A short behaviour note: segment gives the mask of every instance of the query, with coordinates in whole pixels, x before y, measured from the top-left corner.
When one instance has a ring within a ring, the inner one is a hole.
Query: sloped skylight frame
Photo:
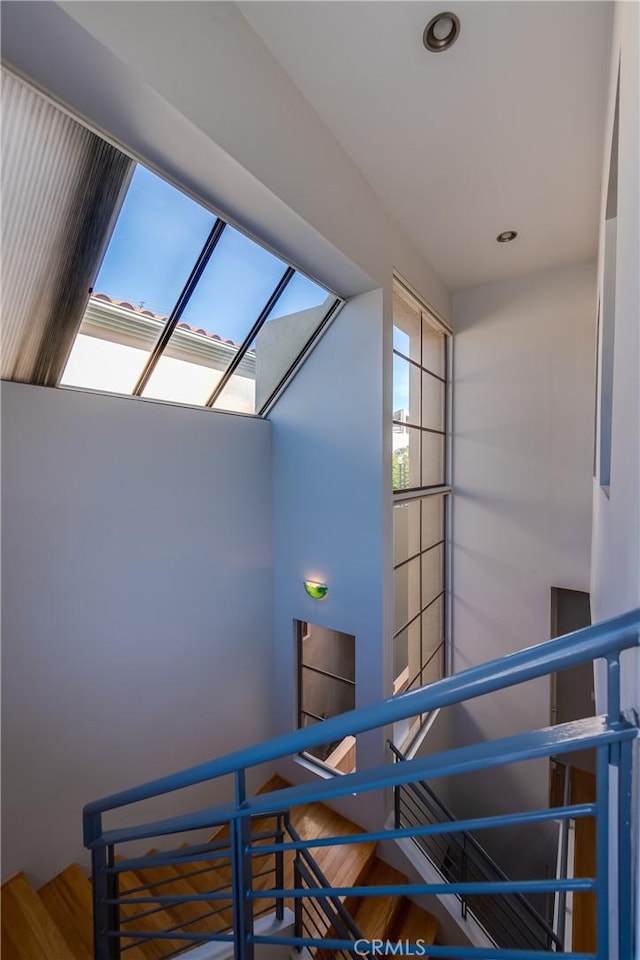
[[[287,358],[282,374],[276,378],[258,407],[251,413],[222,406],[228,412],[265,417],[329,325],[344,304],[344,298],[290,264],[280,256],[213,210],[216,219],[181,291],[165,321],[129,395],[173,402],[160,396],[145,395],[145,390],[174,336],[181,333],[185,324],[181,322],[184,312],[207,266],[215,256],[216,247],[228,226],[281,261],[284,267],[283,273],[239,345],[229,343],[229,361],[203,404],[187,403],[213,409],[236,372],[247,367],[256,338],[267,322],[287,287],[296,275],[304,277],[326,293],[324,313],[302,347],[292,360]],[[60,385],[70,388],[80,386],[64,379],[64,374]],[[84,389],[93,389],[90,384],[84,383]],[[105,257],[110,247],[107,243],[105,250]],[[110,302],[110,294],[102,298]],[[197,200],[204,209],[211,209]]]

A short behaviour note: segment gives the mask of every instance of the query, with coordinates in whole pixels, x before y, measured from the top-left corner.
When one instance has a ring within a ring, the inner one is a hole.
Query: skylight
[[[341,300],[141,165],[135,167],[60,384],[198,405],[251,414],[266,412],[318,333],[341,306]]]

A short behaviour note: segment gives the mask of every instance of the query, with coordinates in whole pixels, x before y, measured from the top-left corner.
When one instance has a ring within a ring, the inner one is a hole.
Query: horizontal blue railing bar
[[[352,735],[387,726],[404,719],[477,697],[636,646],[640,639],[640,610],[635,610],[612,619],[517,652],[440,680],[430,686],[396,696],[380,703],[346,713],[314,726],[289,733],[274,739],[102,798],[86,805],[84,809],[85,823],[88,817],[177,790],[310,749]],[[84,841],[88,844],[95,839],[87,827]]]
[[[107,930],[105,935],[111,938],[132,938],[150,940],[179,940],[190,941],[195,943],[204,942],[233,942],[234,938],[233,934],[210,934],[202,932],[196,932],[186,933],[178,931],[163,932],[137,931],[125,931]]]
[[[146,884],[131,888],[127,888],[125,896],[129,897],[137,893],[148,890],[153,887],[154,893],[160,887],[175,882],[175,876],[166,879],[156,880],[151,884]],[[180,875],[181,881],[192,877],[201,875],[210,872],[205,870],[191,872],[187,874],[181,873]],[[212,887],[212,892],[218,892],[224,890],[230,891],[230,882],[228,881],[216,887]],[[130,922],[131,918],[127,918],[124,922]]]
[[[436,835],[449,835],[469,831],[495,828],[554,820],[577,819],[596,815],[596,805],[591,803],[570,806],[544,809],[522,813],[501,815],[490,817],[462,820],[452,822],[402,828],[390,828],[381,831],[317,838],[311,840],[287,841],[280,844],[263,845],[257,848],[250,847],[251,853],[271,853],[311,849],[323,847],[357,844]]]
[[[594,953],[562,952],[551,954],[547,951],[483,947],[427,945],[420,948],[415,945],[404,946],[405,953],[398,953],[395,943],[387,948],[386,955],[424,956],[431,958],[451,958],[451,960],[549,960],[551,955],[566,960],[597,960]],[[305,937],[277,937],[262,935],[256,935],[251,938],[254,944],[277,945],[296,947],[315,947],[326,949],[354,952],[354,941]],[[370,941],[363,938],[363,950]]]
[[[88,804],[84,811],[85,844],[91,848],[94,893],[96,960],[114,960],[137,942],[173,942],[171,957],[180,952],[177,946],[233,941],[236,960],[253,960],[253,946],[258,943],[317,947],[339,956],[389,954],[467,960],[541,960],[551,952],[568,960],[608,960],[609,926],[620,947],[618,960],[630,960],[631,910],[610,923],[608,907],[612,880],[608,868],[609,832],[614,829],[620,862],[617,879],[623,903],[630,904],[631,864],[619,851],[630,846],[632,740],[639,735],[636,715],[620,715],[620,652],[640,644],[640,610],[636,611],[444,679],[429,686],[249,748]],[[580,720],[357,772],[247,797],[245,769],[354,734],[390,726],[394,722],[491,693],[601,657],[607,658],[608,715]],[[598,749],[597,796],[595,802],[495,816],[402,825],[397,818],[393,829],[347,836],[301,839],[290,824],[291,807],[464,774],[591,748]],[[460,873],[431,882],[331,887],[309,852],[317,848],[409,838],[471,836],[470,831],[583,817],[596,817],[598,876],[511,881],[504,874]],[[400,954],[395,943],[386,950],[367,950],[367,942],[342,918],[340,898],[376,898],[394,896],[458,896],[467,909],[489,897],[519,897],[569,892],[596,892],[598,954],[561,951],[562,943],[549,927],[546,937],[522,938],[518,929],[498,931],[495,938],[501,946],[484,948],[406,944]],[[130,827],[102,831],[101,813],[233,773],[236,800],[213,807]],[[231,865],[229,885],[220,885],[221,877],[212,877],[207,889],[176,894],[156,883],[118,891],[118,876],[128,870],[187,864],[204,874],[217,870],[217,860]],[[229,838],[115,862],[115,844],[225,825],[229,827]],[[144,916],[188,903],[207,904],[208,916],[233,908],[233,920],[220,933],[191,930],[201,917],[159,931],[129,929]],[[282,918],[287,899],[295,907],[295,937],[270,929],[269,936],[256,936],[253,921],[275,907],[277,917]],[[253,875],[255,879],[273,873],[272,886],[258,890],[253,887],[251,860],[274,856],[274,865]],[[328,939],[306,921],[319,908],[328,915]],[[610,805],[607,784],[616,765],[622,786],[617,804]],[[292,880],[285,880],[284,853],[295,859]],[[257,831],[259,818],[273,818],[276,827]],[[120,906],[136,915],[120,920]],[[115,943],[127,937],[130,946]]]
[[[121,905],[134,906],[149,903],[161,904],[182,903],[213,900],[219,900],[228,901],[230,898],[230,891],[226,890],[223,892],[217,892],[213,891],[201,893],[191,893],[183,895],[172,894],[168,895],[153,895],[138,897],[123,897],[105,898],[104,902],[113,905]],[[270,899],[273,897],[266,897]]]
[[[395,785],[456,775],[486,768],[632,739],[637,736],[637,728],[625,723],[616,729],[609,729],[606,717],[593,717],[448,751],[425,757],[418,757],[400,764],[386,765],[313,783],[300,785],[255,796],[236,807],[229,804],[127,828],[105,831],[87,846],[107,845],[199,829],[231,820],[276,813],[284,808],[314,801],[324,801],[351,794],[368,792]]]
[[[589,892],[595,890],[597,885],[596,880],[589,878],[573,878],[569,879],[554,879],[511,881],[492,881],[457,883],[452,882],[395,884],[378,886],[320,887],[309,889],[271,889],[267,891],[251,891],[247,896],[252,900],[288,898],[296,899],[309,897],[316,898],[331,896],[338,897],[367,897],[394,896],[401,893],[407,896],[427,894],[460,894],[464,895],[521,893],[526,894],[551,893],[564,890],[569,891]]]
[[[209,854],[190,850],[183,851],[181,857],[159,854],[150,854],[146,857],[141,857],[133,859],[122,860],[105,870],[106,874],[116,874],[143,868],[165,866],[211,860],[209,867],[203,868],[203,872],[208,872],[220,869],[224,865],[216,861],[230,861],[231,854],[229,850],[225,853],[219,851]]]
[[[161,820],[134,828],[118,828],[103,832],[100,838],[88,840],[85,833],[85,845],[89,850],[98,844],[117,844],[132,839],[142,839],[198,829],[213,828],[227,825],[238,813],[237,805],[229,803],[199,811],[195,813]],[[177,825],[177,821],[184,825]]]

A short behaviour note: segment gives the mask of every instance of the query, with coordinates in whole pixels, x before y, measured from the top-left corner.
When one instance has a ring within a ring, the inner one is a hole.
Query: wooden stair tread
[[[152,894],[156,894],[160,896],[187,896],[193,893],[200,893],[181,874],[174,865],[164,865],[135,870],[140,883],[148,886]],[[197,919],[204,913],[208,911],[206,905],[198,901],[182,902],[165,906],[164,909],[175,918],[174,922],[183,922]],[[160,851],[150,851],[155,854]]]
[[[345,902],[346,909],[354,919],[363,936],[369,939],[386,938],[393,925],[397,922],[398,916],[406,901],[402,894],[379,897],[349,897]],[[406,876],[376,857],[358,884],[368,886],[401,885],[407,882]]]
[[[158,910],[130,923],[123,922],[142,912],[154,909],[154,904],[123,904],[120,908],[121,919],[123,923],[122,929],[125,933],[128,928],[140,932],[148,933],[151,935],[165,932],[176,925],[176,919],[165,910]],[[136,941],[136,946],[147,960],[159,960],[172,951],[184,951],[195,945],[189,941],[162,939],[137,942],[139,938],[125,938],[122,941],[123,948]],[[120,896],[127,896],[131,890],[138,888],[141,884],[140,878],[134,873],[130,871],[125,871],[119,874],[119,884]],[[131,894],[132,897],[143,896],[143,891]],[[127,950],[125,956],[134,951]]]
[[[198,936],[230,931],[234,919],[231,898],[231,861],[226,857],[220,862],[204,859],[161,865],[152,864],[118,873],[120,897],[186,896],[229,891],[229,900],[189,901],[163,904],[161,910],[153,903],[123,904],[120,909],[122,931],[146,932],[151,938],[148,942],[123,936],[122,944],[131,960],[160,960],[168,953],[178,955],[203,942]],[[78,865],[72,864],[36,892],[22,872],[2,886],[2,940],[3,960],[93,960],[92,890],[90,881]],[[341,898],[366,939],[404,939],[434,943],[438,928],[438,920],[400,894],[387,897]],[[308,848],[331,887],[402,885],[407,877],[377,858],[375,841]],[[301,838],[308,841],[362,834],[361,828],[323,803],[313,802],[291,809],[291,822]],[[254,890],[268,892],[275,884],[275,853],[257,854],[252,859]],[[278,821],[270,815],[252,822],[252,834],[274,831]],[[288,850],[284,856],[284,888],[293,887],[294,852]],[[276,774],[262,786],[258,793],[284,789],[291,785]],[[193,934],[193,940],[156,939],[177,926],[180,932]],[[276,903],[270,898],[255,901],[255,913],[273,910]],[[230,837],[229,824],[220,825],[212,836],[212,842]],[[254,848],[273,841],[255,839]],[[181,848],[188,853],[188,843]]]
[[[174,869],[184,877],[194,889],[200,892],[207,892],[222,886],[231,888],[231,864],[230,859],[208,861],[204,860],[195,860],[191,862],[178,863],[174,864]],[[181,848],[187,854],[190,846],[185,843]]]
[[[204,861],[195,861],[191,863],[173,864],[169,866],[135,871],[141,880],[149,884],[153,892],[167,896],[173,894],[185,896],[191,893],[198,894],[208,893],[221,885],[230,886],[231,880],[230,868],[221,875],[206,873],[192,873],[209,865]],[[166,908],[167,912],[174,916],[174,922],[187,923],[180,930],[186,933],[219,933],[232,923],[233,912],[231,902],[212,900],[204,901],[183,902]],[[227,907],[222,913],[209,914],[221,906]],[[154,885],[159,881],[174,879],[170,882],[163,883],[159,886]],[[183,850],[188,850],[188,845],[184,845]],[[154,854],[160,851],[149,851]]]
[[[93,959],[92,891],[90,881],[78,865],[72,864],[37,891],[40,898],[66,940],[73,948],[78,957],[83,957],[87,960]]]
[[[84,954],[76,954],[64,937],[44,904],[22,871],[2,886],[2,960],[84,960]]]
[[[353,885],[375,855],[376,843],[371,841],[355,844],[348,848],[343,845],[320,847],[315,848],[311,844],[310,852],[332,886],[346,886]],[[361,828],[321,803],[312,803],[292,810],[291,819],[293,825],[303,840],[345,836],[364,833]],[[349,856],[345,856],[345,850],[349,848]]]
[[[218,863],[218,861],[194,861],[192,862],[175,864],[175,869],[196,893],[202,893],[217,892],[221,893],[229,889],[229,900],[219,901],[215,903],[205,904],[207,912],[216,908],[221,911],[206,919],[208,933],[228,931],[232,927],[233,921],[231,865],[229,861]],[[185,844],[183,848],[187,852],[189,844]]]
[[[401,910],[398,918],[392,929],[391,938],[406,940],[413,942],[420,940],[427,944],[434,944],[439,930],[439,921],[431,914],[412,901],[404,897],[404,906]]]
[[[274,774],[257,790],[256,795],[259,795],[270,792],[274,792],[282,789],[286,789],[291,786],[291,783],[287,781],[278,774]]]

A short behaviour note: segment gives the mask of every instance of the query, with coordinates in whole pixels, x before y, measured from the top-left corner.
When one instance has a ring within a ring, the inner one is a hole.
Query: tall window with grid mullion
[[[392,465],[394,494],[393,517],[394,554],[394,693],[415,689],[443,677],[445,671],[446,577],[446,519],[450,493],[447,489],[447,398],[448,332],[417,299],[397,283],[394,290],[393,373],[393,458]],[[426,718],[418,715],[402,736],[404,743],[414,737]]]

